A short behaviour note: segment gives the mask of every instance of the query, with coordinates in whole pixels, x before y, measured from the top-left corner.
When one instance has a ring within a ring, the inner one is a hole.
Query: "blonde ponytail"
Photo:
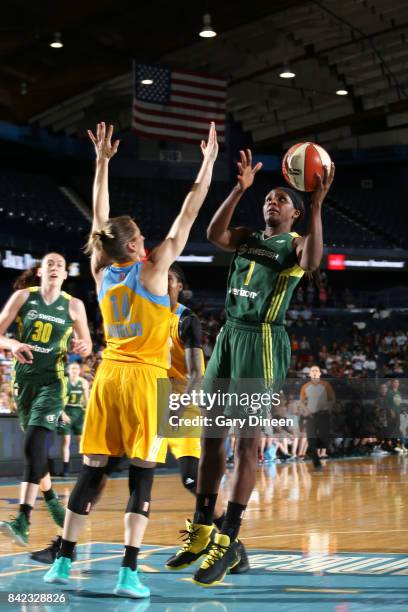
[[[88,242],[84,250],[86,254],[92,254],[94,251],[101,255],[105,255],[107,259],[118,262],[125,261],[129,258],[129,254],[127,250],[126,245],[134,238],[136,225],[131,217],[127,215],[116,217],[107,220],[100,229],[93,231],[88,238]]]

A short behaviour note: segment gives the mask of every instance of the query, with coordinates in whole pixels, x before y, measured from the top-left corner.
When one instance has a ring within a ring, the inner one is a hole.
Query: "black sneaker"
[[[207,554],[214,538],[215,532],[213,525],[207,525],[195,524],[186,519],[186,530],[179,531],[182,535],[184,543],[182,547],[173,555],[167,561],[165,567],[169,570],[178,570],[187,567],[195,562],[202,556]]]
[[[215,585],[223,580],[227,572],[240,563],[239,546],[238,540],[231,543],[228,535],[217,533],[206,557],[200,567],[194,575],[193,580],[198,585],[206,587]]]
[[[238,546],[239,544],[238,550],[240,557],[240,561],[237,565],[230,569],[230,574],[240,574],[248,572],[250,568],[248,557],[244,545],[242,541],[238,540]]]
[[[320,458],[317,453],[313,453],[312,458],[313,463],[315,470],[320,471],[323,469],[323,466]]]
[[[52,564],[55,560],[61,544],[61,536],[56,536],[52,541],[49,546],[42,550],[36,551],[30,554],[30,558],[36,561],[47,564]],[[75,561],[77,557],[76,550],[74,549],[72,557],[72,561]]]

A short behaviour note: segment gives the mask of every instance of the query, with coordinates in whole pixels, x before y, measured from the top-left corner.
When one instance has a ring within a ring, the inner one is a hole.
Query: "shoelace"
[[[198,538],[199,529],[194,529],[192,528],[188,530],[181,530],[178,532],[182,535],[180,535],[179,539],[183,539],[184,543],[182,546],[182,551],[188,550],[188,549],[193,542]]]
[[[22,525],[23,523],[23,521],[22,516],[19,516],[9,515],[10,522],[18,525]]]
[[[10,523],[14,525],[17,528],[25,528],[26,533],[28,533],[28,529],[26,525],[23,522],[22,518],[19,516],[9,515]]]
[[[214,565],[216,561],[222,559],[228,548],[227,546],[223,546],[215,542],[213,542],[210,547],[209,551],[202,565],[202,569],[207,569],[213,565]]]
[[[13,515],[9,515],[10,522],[15,522],[19,523],[20,521],[21,520],[17,517]]]

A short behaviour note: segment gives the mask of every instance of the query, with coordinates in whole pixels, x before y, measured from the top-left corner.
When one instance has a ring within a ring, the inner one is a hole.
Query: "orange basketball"
[[[282,168],[283,176],[290,186],[301,191],[309,192],[314,191],[317,185],[315,173],[323,177],[323,168],[326,167],[330,172],[331,163],[331,159],[327,151],[315,143],[307,142],[293,145],[287,152],[284,157],[282,163]]]

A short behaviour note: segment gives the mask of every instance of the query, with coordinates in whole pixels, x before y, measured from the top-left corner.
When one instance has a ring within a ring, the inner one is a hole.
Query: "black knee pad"
[[[196,493],[197,479],[199,459],[191,456],[186,456],[184,457],[180,457],[179,460],[180,473],[183,486],[194,495]]]
[[[105,467],[92,467],[87,465],[83,465],[76,484],[70,495],[68,503],[68,509],[77,514],[84,515],[89,514],[92,505],[97,496],[98,490],[105,473]]]
[[[149,516],[150,509],[151,491],[153,483],[154,468],[147,468],[136,466],[131,464],[129,468],[129,487],[130,497],[127,505],[126,512],[140,514],[147,517]]]
[[[48,429],[36,426],[29,426],[26,432],[24,443],[24,454],[25,460],[24,465],[23,482],[38,484],[48,471],[48,468],[46,460],[46,443],[47,435],[50,433]]]

